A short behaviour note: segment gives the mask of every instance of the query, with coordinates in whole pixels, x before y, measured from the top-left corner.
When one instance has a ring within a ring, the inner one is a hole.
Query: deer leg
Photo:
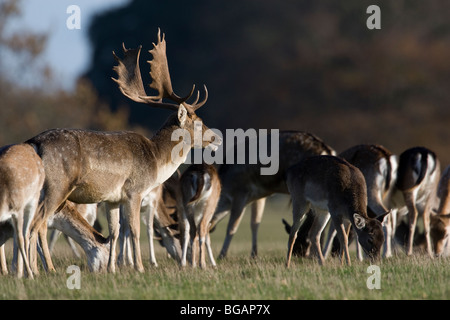
[[[251,216],[251,220],[252,242],[252,249],[251,254],[252,258],[257,256],[257,239],[258,229],[261,222],[264,210],[266,198],[262,198],[257,200],[256,200],[252,203],[251,210],[252,215]]]
[[[133,256],[135,269],[139,272],[144,272],[144,268],[142,262],[140,244],[140,211],[141,199],[140,195],[132,198],[128,201],[124,203],[123,207],[124,211],[124,215],[128,223],[130,228],[130,232],[133,248],[134,255]]]
[[[340,219],[334,219],[334,223],[336,227],[337,235],[340,242],[340,248],[341,264],[344,264],[344,258],[350,267],[351,263],[348,246],[348,238],[345,225],[344,225],[343,221],[340,221]]]
[[[322,210],[315,210],[315,214],[313,223],[309,232],[309,236],[312,246],[312,247],[316,254],[320,265],[323,265],[325,260],[321,248],[321,235],[323,230],[328,222],[330,218],[330,214],[326,211]]]
[[[119,266],[133,266],[134,264],[132,256],[131,246],[130,239],[130,230],[129,226],[125,221],[122,210],[121,211],[119,219],[120,224],[119,233],[119,253],[117,261]]]
[[[115,273],[116,255],[116,246],[119,233],[120,208],[119,204],[112,204],[106,203],[106,209],[108,225],[110,237],[110,248],[108,264],[108,272]]]
[[[202,220],[200,223],[198,232],[199,244],[199,262],[200,268],[205,269],[206,267],[206,261],[205,263],[206,257],[206,241],[208,234],[209,221],[206,221],[205,217],[204,216]]]
[[[5,250],[4,244],[0,245],[0,273],[3,275],[7,275],[8,273],[7,263],[6,259]]]
[[[324,250],[324,258],[326,259],[328,257],[332,250],[334,238],[335,238],[337,233],[334,223],[330,223],[330,225],[328,231],[328,236]]]
[[[413,246],[415,230],[417,222],[418,215],[418,211],[415,204],[415,197],[414,192],[409,191],[403,193],[406,205],[408,209],[408,213],[409,231],[407,246],[407,255],[412,255],[413,253]]]
[[[40,244],[40,246],[42,250],[43,258],[45,262],[46,270],[48,272],[54,272],[56,271],[52,262],[50,252],[48,248],[47,235],[47,223],[45,220],[38,231],[38,236]]]
[[[246,200],[245,196],[238,199],[234,199],[230,212],[230,218],[228,223],[226,236],[221,250],[219,256],[220,259],[226,257],[228,249],[232,239],[238,228],[242,218],[245,211]]]
[[[206,247],[208,254],[209,260],[213,268],[215,268],[217,266],[216,263],[211,246],[211,241],[209,232],[208,231],[206,238]]]
[[[293,224],[290,233],[288,243],[288,251],[287,256],[286,267],[289,268],[290,264],[290,259],[291,261],[293,247],[297,236],[297,233],[303,221],[303,219],[310,208],[310,203],[303,199],[296,199],[296,197],[293,197]]]
[[[180,237],[182,250],[181,257],[181,262],[180,262],[182,267],[185,267],[187,263],[187,256],[188,246],[190,238],[191,228],[192,227],[190,223],[188,218],[188,214],[186,211],[191,209],[187,206],[184,205],[180,207],[182,208],[179,216]],[[192,253],[193,255],[193,251],[192,249]],[[192,254],[191,257],[193,259]],[[193,242],[193,237],[192,240]]]
[[[155,202],[152,203],[144,208],[141,207],[141,212],[147,221],[146,225],[147,227],[147,231],[149,246],[150,265],[153,265],[154,267],[158,267],[157,261],[156,260],[154,242],[153,237],[154,239],[154,219],[156,212],[157,208]]]
[[[433,201],[430,201],[431,197],[431,195],[430,195],[427,201],[426,205],[424,209],[423,216],[424,229],[426,240],[427,252],[430,257],[433,257],[433,252],[431,243],[430,230],[430,220],[431,208],[430,203]]]
[[[32,279],[33,279],[33,274],[32,274],[30,266],[29,266],[27,254],[25,248],[24,232],[23,223],[24,225],[23,215],[18,214],[20,215],[13,214],[12,216],[13,224],[15,231],[15,236],[20,254],[18,257],[19,260],[22,259],[26,269],[28,277]],[[23,275],[23,270],[18,270],[17,275],[20,279]]]

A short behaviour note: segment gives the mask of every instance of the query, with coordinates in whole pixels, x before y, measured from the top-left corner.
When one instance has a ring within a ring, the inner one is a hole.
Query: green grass
[[[358,262],[352,254],[352,266],[341,265],[338,259],[329,259],[324,266],[319,266],[315,259],[294,259],[289,270],[285,266],[287,236],[281,223],[281,217],[290,220],[290,209],[276,201],[271,201],[260,228],[259,255],[257,259],[250,258],[250,239],[249,214],[243,219],[241,227],[233,240],[227,259],[218,261],[218,268],[204,270],[188,268],[182,269],[172,260],[166,257],[164,250],[157,245],[158,268],[151,268],[148,263],[148,251],[146,235],[142,235],[143,250],[146,272],[140,274],[129,268],[121,269],[115,274],[93,274],[88,272],[85,261],[73,257],[65,242],[61,238],[53,259],[57,270],[56,274],[41,273],[35,280],[17,279],[12,276],[0,276],[0,299],[134,299],[209,300],[213,299],[236,300],[246,299],[255,300],[338,299],[450,299],[450,259],[433,259],[420,255],[408,257],[401,253],[390,259],[380,262],[381,289],[367,289],[366,281],[371,274],[367,273],[368,261]],[[66,281],[70,275],[65,272],[67,267],[74,264],[81,267],[81,288],[72,290],[67,288]],[[212,234],[213,250],[217,254],[222,244],[227,219],[220,223],[217,231]],[[10,256],[10,247],[6,252]]]

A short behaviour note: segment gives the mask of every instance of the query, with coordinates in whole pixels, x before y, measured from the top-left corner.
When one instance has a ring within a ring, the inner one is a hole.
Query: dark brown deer
[[[409,231],[406,251],[408,255],[413,255],[414,236],[419,213],[423,215],[423,220],[427,249],[427,253],[432,257],[432,249],[430,235],[430,214],[440,176],[440,163],[434,152],[424,147],[414,147],[404,151],[399,158],[396,187],[398,192],[393,198],[393,201],[397,203],[396,207],[402,207],[406,206],[408,214],[408,223]]]
[[[257,242],[257,233],[262,218],[266,197],[276,193],[289,194],[285,181],[285,174],[287,169],[301,160],[310,156],[319,155],[332,155],[336,152],[316,136],[309,133],[298,131],[279,131],[279,169],[277,173],[273,175],[260,175],[261,164],[224,164],[219,167],[219,175],[222,185],[222,190],[218,206],[211,222],[211,226],[213,227],[230,212],[230,215],[225,238],[219,257],[223,258],[227,255],[228,249],[234,234],[236,233],[244,213],[245,208],[248,204],[252,203],[251,231],[252,229],[252,247],[251,254],[254,258],[258,253]]]
[[[395,155],[383,146],[371,144],[361,144],[349,148],[339,154],[339,156],[358,168],[362,173],[366,181],[368,200],[368,216],[372,218],[383,215],[389,211],[394,206],[391,202],[391,198],[395,188],[397,168],[397,160]],[[387,215],[386,220],[383,224],[386,240],[384,243],[384,254],[387,258],[392,255],[391,244],[394,228],[392,224],[391,215]],[[324,257],[327,257],[330,247],[328,243],[325,249]],[[358,257],[362,259],[360,248],[357,245]]]
[[[167,63],[165,38],[158,33],[158,42],[150,52],[154,59],[150,62],[152,82],[149,86],[158,91],[158,96],[147,96],[143,86],[139,68],[139,58],[141,49],[127,49],[123,46],[124,59],[120,59],[114,54],[118,65],[114,68],[119,78],[114,80],[123,94],[134,101],[154,107],[175,111],[167,120],[160,130],[150,139],[136,133],[127,131],[111,132],[103,132],[69,129],[55,129],[44,132],[27,141],[36,148],[44,164],[46,175],[44,186],[45,196],[42,207],[33,229],[39,236],[47,263],[52,268],[46,237],[46,220],[61,208],[67,199],[76,203],[91,203],[106,202],[106,207],[110,237],[110,251],[107,271],[114,272],[116,261],[116,245],[119,232],[119,207],[122,206],[126,223],[129,225],[132,240],[134,266],[140,273],[144,271],[142,263],[139,239],[140,235],[140,222],[139,215],[142,198],[172,175],[181,163],[185,161],[188,150],[194,146],[194,121],[201,124],[201,119],[194,113],[207,102],[208,94],[205,86],[206,97],[200,103],[197,98],[191,105],[186,102],[191,96],[195,88],[186,97],[181,98],[173,92]],[[210,147],[215,149],[220,142],[220,137],[210,133],[210,139],[202,142],[201,147]],[[92,234],[94,229],[86,224],[81,233]],[[204,133],[209,128],[202,124],[199,129]],[[163,102],[167,98],[173,102]]]
[[[196,267],[196,256],[198,250],[199,252],[199,264],[202,269],[206,268],[205,255],[205,250],[207,250],[209,259],[212,266],[215,267],[216,263],[212,252],[210,240],[209,229],[210,223],[219,200],[221,189],[220,180],[216,169],[214,166],[203,163],[191,165],[182,175],[180,181],[180,199],[182,203],[178,206],[179,222],[181,237],[182,250],[181,265],[185,267],[186,263],[188,245],[189,239],[191,243],[192,253],[192,265]]]
[[[437,211],[431,215],[430,228],[430,233],[434,251],[436,256],[446,255],[450,255],[450,165],[445,168],[445,169],[440,179],[437,191],[437,197],[439,201],[439,205]]]
[[[303,217],[312,208],[315,218],[309,233],[312,248],[317,255],[320,264],[325,263],[321,248],[320,239],[321,234],[328,221],[330,216],[337,231],[337,235],[340,242],[341,258],[346,260],[347,264],[351,264],[348,248],[347,228],[346,223],[350,222],[356,232],[360,244],[370,258],[377,259],[380,255],[380,249],[384,241],[384,236],[381,222],[385,214],[375,219],[369,218],[367,214],[367,190],[364,177],[359,169],[342,159],[332,156],[315,156],[304,159],[287,171],[287,185],[292,198],[293,212],[293,223],[288,242],[287,264],[289,268],[293,245]]]
[[[10,220],[14,229],[14,236],[16,240],[20,254],[20,259],[22,259],[26,268],[27,276],[32,279],[33,275],[30,265],[28,256],[29,240],[29,228],[36,211],[37,211],[45,176],[43,163],[32,147],[26,144],[18,144],[4,147],[0,149],[0,222],[2,222]],[[23,271],[21,267],[17,267],[17,275],[19,278],[23,276]],[[0,255],[1,260],[5,260],[3,244]],[[6,265],[4,261],[0,264],[6,269]]]

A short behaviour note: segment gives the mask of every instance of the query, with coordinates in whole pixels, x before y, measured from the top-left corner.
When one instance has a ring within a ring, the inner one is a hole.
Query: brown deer
[[[434,251],[436,256],[446,255],[450,255],[450,183],[450,165],[445,168],[445,169],[440,179],[437,191],[437,196],[439,200],[439,206],[435,214],[431,215],[430,225],[431,223],[430,233]]]
[[[209,226],[218,202],[221,190],[220,180],[216,169],[214,166],[203,163],[191,165],[183,174],[180,179],[181,205],[178,206],[179,222],[181,237],[182,250],[181,265],[185,267],[189,238],[191,239],[192,257],[192,265],[196,267],[196,262],[197,244],[199,249],[199,264],[202,269],[206,268],[205,257],[205,249],[207,250],[209,259],[212,266],[216,266],[210,243]]]
[[[391,197],[394,191],[396,179],[397,167],[397,161],[396,156],[383,146],[371,144],[361,144],[349,148],[339,154],[339,156],[358,168],[362,173],[365,179],[366,183],[368,199],[368,216],[372,218],[383,215],[392,208]],[[390,213],[383,224],[386,240],[384,243],[384,255],[387,257],[392,256],[391,243],[394,229],[392,222]],[[325,259],[331,248],[329,240],[324,250]],[[359,259],[362,259],[360,248],[361,247],[357,246]]]
[[[406,206],[408,214],[408,223],[409,231],[406,251],[408,255],[413,255],[414,236],[419,213],[423,215],[423,219],[426,242],[427,253],[432,257],[432,249],[430,235],[430,214],[440,176],[440,163],[434,152],[424,147],[414,147],[404,151],[399,158],[396,187],[396,193],[392,198],[396,206],[400,208]]]
[[[52,268],[46,237],[46,221],[52,215],[68,200],[78,203],[91,203],[106,202],[106,207],[110,237],[110,251],[107,271],[115,272],[117,239],[119,234],[119,209],[122,205],[126,223],[129,225],[132,240],[134,266],[140,272],[144,271],[139,243],[140,231],[139,215],[142,198],[172,175],[181,163],[185,161],[188,150],[194,146],[194,122],[201,124],[200,129],[204,134],[208,129],[194,112],[206,103],[208,96],[205,88],[206,95],[203,101],[198,102],[199,95],[191,105],[186,102],[192,95],[194,87],[186,97],[181,98],[173,92],[167,63],[165,38],[158,32],[158,42],[150,52],[154,59],[150,61],[152,82],[149,86],[158,91],[158,96],[147,96],[143,86],[139,68],[139,58],[141,49],[126,49],[123,44],[124,59],[120,59],[114,54],[118,65],[114,67],[119,79],[114,79],[122,93],[133,101],[164,109],[175,111],[167,120],[160,130],[150,139],[136,133],[127,131],[109,132],[69,129],[55,129],[46,131],[27,141],[36,148],[43,161],[46,173],[46,179],[44,185],[45,196],[42,209],[33,229],[38,232],[48,266]],[[221,142],[220,137],[212,133],[207,141],[203,139],[201,147],[210,147],[215,150]],[[88,225],[80,231],[85,234],[93,234],[93,228]],[[175,103],[164,102],[165,97]]]
[[[224,258],[227,254],[229,246],[235,233],[236,233],[244,213],[245,208],[250,202],[252,205],[251,228],[252,232],[252,247],[251,254],[253,257],[257,256],[257,234],[260,223],[262,219],[265,202],[265,198],[275,193],[289,194],[285,181],[285,174],[287,169],[301,160],[310,156],[317,155],[332,155],[336,152],[319,138],[313,134],[299,131],[279,131],[279,169],[277,173],[273,175],[260,175],[261,164],[224,164],[219,167],[219,175],[222,186],[222,190],[218,206],[211,222],[212,228],[230,212],[230,215],[225,238],[219,257]]]
[[[28,257],[29,239],[29,228],[33,218],[37,210],[45,177],[44,167],[41,160],[32,147],[26,144],[19,144],[4,147],[0,149],[0,222],[11,220],[14,231],[14,236],[20,253],[20,257],[25,265],[28,278],[33,278],[33,273],[31,269]],[[23,275],[23,268],[17,267],[17,275],[20,279]],[[2,248],[1,259],[4,260],[4,249]]]
[[[286,182],[292,198],[293,212],[293,223],[288,242],[287,267],[289,267],[291,258],[293,245],[303,217],[312,208],[316,217],[310,231],[310,239],[312,248],[317,255],[320,264],[324,264],[324,258],[321,249],[320,236],[330,217],[337,231],[337,235],[340,242],[341,258],[346,260],[347,264],[351,264],[348,248],[347,228],[344,224],[349,221],[355,229],[359,243],[371,259],[377,259],[380,255],[380,249],[384,240],[384,236],[381,222],[386,215],[379,216],[376,220],[367,216],[367,191],[364,177],[359,169],[340,158],[332,156],[314,156],[305,159],[290,168],[287,172]]]

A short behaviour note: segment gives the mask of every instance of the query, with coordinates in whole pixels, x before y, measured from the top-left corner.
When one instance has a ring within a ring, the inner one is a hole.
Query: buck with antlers
[[[257,236],[258,230],[263,214],[266,197],[275,193],[289,194],[285,180],[285,174],[288,168],[303,159],[315,155],[332,155],[336,152],[316,136],[309,133],[298,131],[279,131],[279,171],[273,175],[260,175],[261,164],[223,164],[219,169],[219,175],[222,186],[222,190],[218,206],[211,222],[212,228],[230,212],[230,215],[225,238],[219,257],[224,258],[227,254],[230,243],[239,226],[241,220],[243,216],[246,205],[252,203],[251,229],[252,231],[252,245],[251,256],[257,256]]]
[[[29,239],[29,227],[37,210],[45,175],[44,168],[42,161],[31,146],[24,144],[7,146],[0,149],[0,222],[11,220],[14,231],[14,236],[20,252],[20,259],[22,259],[25,265],[27,274],[29,278],[33,278],[33,273],[31,269],[28,257]],[[23,277],[23,270],[19,267],[17,271],[17,277]],[[5,260],[3,248],[1,250],[1,260]],[[2,265],[6,265],[3,261]]]
[[[221,190],[221,185],[217,171],[214,166],[202,163],[191,165],[183,174],[180,180],[180,189],[181,195],[177,198],[181,200],[181,205],[178,205],[179,219],[179,223],[181,235],[182,252],[181,265],[185,267],[189,238],[191,239],[192,257],[192,265],[196,266],[197,245],[199,250],[199,264],[202,269],[206,267],[205,258],[205,249],[207,250],[209,259],[212,266],[216,266],[210,243],[209,226],[218,202]]]
[[[293,223],[288,242],[287,267],[289,267],[294,243],[304,214],[312,208],[315,218],[309,234],[312,247],[318,257],[320,265],[324,263],[324,259],[321,248],[320,239],[321,234],[328,221],[330,216],[337,231],[337,235],[340,242],[341,258],[346,260],[347,264],[351,264],[348,248],[347,228],[344,224],[349,221],[356,231],[358,240],[366,253],[373,259],[378,258],[384,238],[381,222],[385,214],[375,219],[367,217],[367,191],[364,177],[359,169],[342,159],[332,156],[314,156],[305,159],[292,167],[287,171],[287,185],[292,197],[293,207]]]
[[[440,180],[437,191],[437,195],[439,202],[438,210],[431,216],[430,224],[431,223],[430,233],[434,251],[436,256],[446,255],[450,255],[450,165],[445,168]]]
[[[432,249],[430,235],[430,215],[440,175],[440,163],[434,152],[424,147],[415,147],[406,150],[400,155],[397,176],[396,191],[392,198],[396,207],[400,208],[406,206],[408,214],[408,223],[409,231],[406,250],[408,255],[412,255],[415,230],[419,213],[423,215],[423,219],[427,250],[427,253],[432,257]]]
[[[154,107],[176,111],[167,120],[160,130],[150,139],[136,133],[127,131],[111,132],[100,132],[85,130],[63,129],[54,129],[42,133],[26,142],[35,146],[44,163],[46,178],[44,185],[45,196],[40,219],[35,225],[34,230],[39,231],[46,259],[51,262],[45,237],[46,230],[45,225],[48,218],[57,211],[66,200],[78,203],[91,203],[106,202],[106,207],[110,237],[110,251],[108,265],[108,270],[114,273],[116,261],[116,245],[119,232],[119,208],[122,204],[125,222],[129,225],[132,241],[134,266],[140,273],[144,271],[141,256],[139,239],[140,235],[139,215],[142,198],[172,175],[178,167],[187,158],[187,151],[194,146],[194,122],[201,123],[202,134],[208,129],[194,112],[206,103],[208,95],[205,87],[206,96],[200,103],[197,98],[191,105],[186,102],[194,91],[194,87],[186,97],[181,98],[173,92],[167,63],[165,38],[158,32],[158,42],[150,52],[154,59],[150,61],[152,82],[149,86],[158,91],[158,96],[147,96],[143,86],[139,68],[139,58],[141,49],[127,49],[123,46],[124,59],[120,59],[114,54],[118,65],[114,67],[119,79],[114,79],[123,94],[134,101]],[[209,139],[203,139],[201,147],[210,147],[214,149],[220,144],[220,137],[212,133]],[[92,233],[94,228],[86,226],[83,232]],[[162,102],[166,98],[174,102]],[[178,148],[181,142],[184,149]],[[192,139],[182,139],[187,136]]]

